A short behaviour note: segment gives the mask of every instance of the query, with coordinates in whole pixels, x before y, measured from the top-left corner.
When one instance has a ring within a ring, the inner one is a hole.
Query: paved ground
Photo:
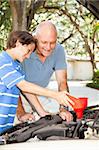
[[[44,141],[32,142],[26,143],[26,142],[24,143],[12,144],[0,146],[0,150],[29,150],[27,149],[32,150],[76,150],[83,149],[92,150],[96,149],[94,150],[99,150],[99,141],[97,140],[68,140],[64,141],[66,140],[62,140],[60,141]]]

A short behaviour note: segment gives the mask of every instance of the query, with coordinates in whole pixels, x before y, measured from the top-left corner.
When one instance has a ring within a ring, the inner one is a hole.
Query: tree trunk
[[[9,0],[10,8],[11,6],[12,16],[12,25],[13,23],[12,27],[13,25],[12,30],[16,31],[14,30],[26,30],[27,26],[27,19],[26,12],[27,8],[26,10],[27,2],[27,0]]]

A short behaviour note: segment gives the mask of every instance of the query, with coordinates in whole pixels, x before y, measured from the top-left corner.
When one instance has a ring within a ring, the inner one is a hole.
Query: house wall
[[[67,64],[67,68],[68,80],[91,80],[93,77],[93,72],[91,62],[88,60],[68,60]],[[55,75],[54,73],[51,79],[51,80],[55,80]],[[97,68],[99,68],[99,64],[98,60],[96,64]]]
[[[69,80],[91,80],[93,76],[93,73],[92,66],[90,61],[76,60],[74,61],[68,61],[68,65],[67,69],[68,77]]]

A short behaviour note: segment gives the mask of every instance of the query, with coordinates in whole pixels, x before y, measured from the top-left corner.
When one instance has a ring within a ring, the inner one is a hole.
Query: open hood
[[[99,0],[76,0],[76,1],[85,7],[98,19],[99,19]]]

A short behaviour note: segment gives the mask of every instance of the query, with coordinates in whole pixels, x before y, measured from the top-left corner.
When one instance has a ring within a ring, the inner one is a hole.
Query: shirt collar
[[[2,53],[6,58],[7,56],[7,60],[12,61],[12,62],[17,64],[18,65],[21,63],[19,62],[18,61],[13,59],[6,51],[3,51]]]

